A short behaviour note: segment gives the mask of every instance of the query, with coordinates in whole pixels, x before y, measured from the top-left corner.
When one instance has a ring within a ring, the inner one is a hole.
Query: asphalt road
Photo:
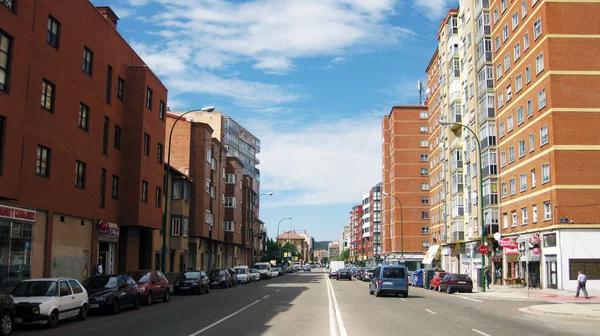
[[[54,329],[27,327],[16,330],[14,335],[83,335],[87,336],[126,335],[180,335],[184,336],[227,335],[366,335],[438,335],[442,334],[465,335],[600,335],[599,321],[576,320],[532,315],[523,313],[518,309],[537,303],[527,302],[467,299],[457,295],[451,295],[410,287],[408,298],[385,297],[379,298],[368,294],[368,284],[360,281],[345,281],[328,280],[320,268],[310,273],[297,273],[227,289],[213,289],[210,294],[199,296],[173,296],[170,303],[154,303],[134,311],[124,311],[117,315],[92,315],[85,322],[75,321],[64,322]]]

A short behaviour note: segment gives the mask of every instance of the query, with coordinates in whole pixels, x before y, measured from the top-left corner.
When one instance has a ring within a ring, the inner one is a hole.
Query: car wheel
[[[2,336],[6,336],[10,334],[12,332],[14,319],[13,318],[13,317],[9,311],[4,311],[0,313],[0,335]]]
[[[87,317],[88,308],[87,304],[85,304],[81,306],[79,313],[77,317],[78,320],[82,321],[86,319]]]
[[[369,284],[369,294],[372,295],[375,293],[371,290],[371,286]]]
[[[408,296],[408,292],[405,292],[402,294],[404,298],[407,298]]]
[[[53,310],[55,311],[52,311],[48,318],[46,325],[48,328],[52,328],[56,327],[59,321],[59,314],[57,310]]]
[[[114,299],[111,306],[111,314],[115,315],[119,313],[120,308],[119,301],[116,299]]]
[[[167,290],[164,297],[163,298],[163,302],[169,302],[170,300],[170,292],[171,291]]]
[[[378,287],[377,287],[375,291],[376,298],[377,297],[381,297],[381,294]]]
[[[133,307],[133,309],[139,309],[140,307],[140,302],[139,297],[137,294],[134,300]]]
[[[149,292],[147,295],[146,299],[146,303],[147,305],[151,305],[152,304],[154,299],[153,296],[152,292]]]

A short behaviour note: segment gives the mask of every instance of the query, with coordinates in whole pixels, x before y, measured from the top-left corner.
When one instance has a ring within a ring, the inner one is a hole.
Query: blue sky
[[[418,103],[416,80],[426,80],[425,69],[435,49],[437,29],[448,9],[457,5],[455,0],[107,0],[91,0],[96,5],[110,5],[120,18],[117,29],[159,77],[169,90],[169,107],[175,111],[211,105],[238,121],[261,140],[261,193],[274,192],[274,196],[262,196],[261,218],[267,225],[270,237],[275,235],[280,218],[293,217],[281,223],[281,230],[304,229],[317,240],[336,240],[349,220],[348,213],[353,205],[360,203],[362,195],[381,180],[381,119],[395,105]]]

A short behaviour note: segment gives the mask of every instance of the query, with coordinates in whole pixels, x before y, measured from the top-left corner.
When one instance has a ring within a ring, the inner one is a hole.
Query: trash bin
[[[417,287],[418,286],[423,286],[423,269],[418,269],[420,270],[416,270],[413,274],[413,286]]]
[[[436,270],[436,269],[431,268],[433,269],[428,269],[426,270],[423,282],[423,288],[428,289],[430,288],[430,282],[433,278],[435,274]]]

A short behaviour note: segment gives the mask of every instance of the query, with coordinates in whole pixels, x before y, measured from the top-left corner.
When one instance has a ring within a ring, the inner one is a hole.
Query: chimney
[[[109,6],[97,6],[96,9],[102,14],[112,27],[116,29],[117,23],[119,19],[117,15],[114,12]]]

